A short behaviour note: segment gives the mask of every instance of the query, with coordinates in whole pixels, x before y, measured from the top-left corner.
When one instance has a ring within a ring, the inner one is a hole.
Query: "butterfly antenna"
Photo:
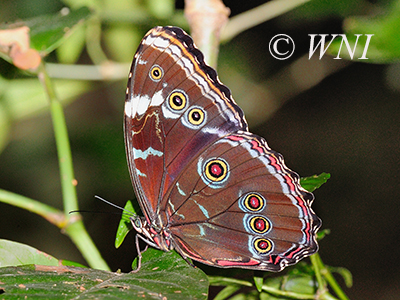
[[[108,204],[125,212],[129,213],[129,215],[134,216],[136,215],[132,212],[128,210],[126,210],[126,209],[111,202],[97,195],[95,195],[95,198],[104,202]]]

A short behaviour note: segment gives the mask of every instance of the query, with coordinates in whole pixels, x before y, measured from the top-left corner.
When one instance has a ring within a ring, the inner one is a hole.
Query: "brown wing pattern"
[[[146,34],[134,58],[128,84],[125,106],[125,141],[130,173],[139,202],[148,221],[159,236],[168,239],[181,254],[210,265],[222,267],[238,267],[264,270],[277,271],[317,251],[318,246],[314,237],[322,223],[311,209],[313,195],[301,188],[298,175],[286,167],[281,155],[271,150],[264,139],[250,133],[242,111],[234,101],[228,88],[220,82],[215,71],[205,64],[202,53],[194,46],[192,39],[178,27],[156,27]]]

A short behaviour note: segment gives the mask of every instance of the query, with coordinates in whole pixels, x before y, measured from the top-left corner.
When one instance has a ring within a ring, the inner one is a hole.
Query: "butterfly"
[[[174,249],[182,256],[208,265],[225,268],[237,267],[256,270],[279,271],[318,251],[316,234],[322,223],[310,207],[315,197],[300,186],[298,175],[286,167],[282,156],[269,148],[265,139],[250,132],[242,110],[234,101],[228,88],[219,81],[216,71],[206,64],[202,53],[195,46],[191,37],[178,27],[155,27],[148,32],[142,40],[134,57],[126,91],[124,126],[126,153],[132,183],[144,217],[134,216],[131,221],[140,238],[156,248],[166,251]]]

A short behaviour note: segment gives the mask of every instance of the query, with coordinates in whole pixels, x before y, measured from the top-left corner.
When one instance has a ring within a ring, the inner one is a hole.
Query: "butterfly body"
[[[174,27],[155,27],[145,35],[135,55],[128,83],[124,122],[126,150],[131,177],[138,200],[144,215],[133,220],[133,225],[149,244],[166,251],[175,249],[184,257],[188,257],[206,264],[221,267],[236,267],[274,271],[278,271],[317,251],[318,247],[314,236],[322,223],[310,207],[314,196],[300,187],[298,175],[287,168],[281,155],[270,149],[264,139],[249,132],[243,112],[234,101],[228,88],[220,82],[215,71],[205,64],[201,52],[194,46],[191,38],[181,29]]]

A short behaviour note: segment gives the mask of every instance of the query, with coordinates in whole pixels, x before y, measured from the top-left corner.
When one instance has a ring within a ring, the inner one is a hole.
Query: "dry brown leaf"
[[[89,269],[87,269],[76,267],[62,266],[64,265],[55,266],[35,265],[35,270],[38,271],[51,272],[55,272],[59,274],[64,273],[88,273],[89,271]]]
[[[12,60],[14,65],[19,68],[25,70],[31,69],[34,70],[38,67],[41,61],[41,57],[38,52],[34,49],[30,49],[29,27],[25,26],[21,27],[12,29],[0,30],[0,51],[4,53],[9,56]]]

